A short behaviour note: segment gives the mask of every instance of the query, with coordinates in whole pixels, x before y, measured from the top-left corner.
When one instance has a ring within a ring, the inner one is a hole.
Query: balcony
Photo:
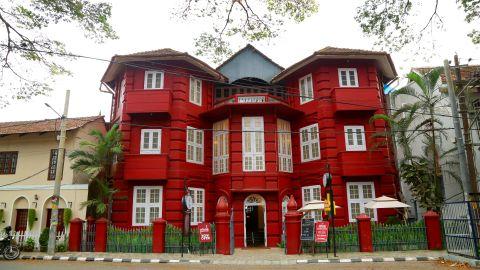
[[[347,88],[341,87],[339,88],[334,88],[332,93],[333,105],[334,112],[347,111],[376,111],[382,107],[382,103],[380,97],[378,88],[369,87],[371,88]]]
[[[126,106],[125,107],[126,113],[132,114],[143,113],[169,113],[171,106],[172,100],[170,91],[165,89],[159,90],[145,90],[134,90],[126,92],[125,97]]]
[[[151,155],[129,154],[124,155],[124,179],[128,181],[133,180],[161,180],[167,178],[168,160],[168,155]]]
[[[381,151],[345,151],[338,153],[338,159],[340,166],[342,176],[366,176],[381,175],[386,173],[386,166],[389,164]]]

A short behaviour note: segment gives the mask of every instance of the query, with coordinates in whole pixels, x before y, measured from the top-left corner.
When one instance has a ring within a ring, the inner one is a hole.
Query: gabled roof
[[[189,63],[196,67],[210,76],[217,80],[224,81],[226,80],[224,76],[219,72],[214,69],[204,62],[193,56],[192,56],[185,52],[181,52],[168,48],[161,49],[141,52],[123,55],[114,55],[111,60],[109,65],[102,78],[101,81],[107,83],[113,81],[121,70],[125,67],[123,64],[131,62],[152,61],[184,61]]]
[[[315,52],[311,55],[284,70],[272,79],[272,83],[278,83],[300,69],[313,62],[320,59],[364,59],[375,60],[380,72],[388,79],[394,79],[397,75],[393,62],[389,54],[385,52],[356,49],[328,47],[322,49]]]
[[[275,62],[270,58],[257,49],[252,45],[251,44],[247,44],[245,47],[238,51],[226,60],[215,69],[218,70],[238,56],[240,54],[245,51],[245,50],[250,49],[257,53],[271,63],[276,66],[280,69],[283,70],[284,68]]]
[[[462,80],[469,80],[473,78],[480,78],[480,65],[470,65],[468,66],[461,66],[460,68],[460,72]],[[421,74],[425,74],[438,67],[417,67],[410,70],[415,71]],[[455,81],[456,79],[456,73],[452,68],[451,76],[452,74],[452,80]],[[446,83],[446,79],[444,74],[442,72],[441,76],[442,80],[442,83]]]
[[[3,122],[0,122],[0,135],[19,134],[49,132],[60,131],[60,119],[56,119],[35,120],[29,121]],[[89,117],[68,118],[66,124],[67,130],[72,130],[80,128],[89,123],[100,119],[104,122],[104,116],[93,116]]]

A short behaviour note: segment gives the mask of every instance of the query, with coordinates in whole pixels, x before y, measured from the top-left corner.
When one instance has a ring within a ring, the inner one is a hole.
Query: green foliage
[[[56,245],[56,252],[65,252],[67,251],[67,247],[66,243],[60,243]]]
[[[392,225],[396,225],[401,224],[401,222],[397,216],[393,215],[389,216],[388,216],[386,221],[385,224]]]
[[[3,221],[4,217],[4,209],[0,209],[0,222],[1,224],[4,220]]]
[[[34,209],[28,209],[28,226],[29,230],[32,230],[33,227],[37,217],[36,214],[36,210]]]
[[[166,229],[165,248],[165,253],[180,253],[182,249],[182,229],[167,223]],[[190,237],[184,235],[184,244],[185,250],[190,242],[190,251],[194,253],[208,253],[211,249],[215,247],[215,238],[211,243],[207,243],[200,245],[198,234],[198,229],[191,229]],[[210,224],[211,228],[212,236],[216,235],[215,234],[215,228],[214,224]]]
[[[372,223],[372,237],[374,249],[376,251],[387,251],[410,250],[421,250],[427,248],[426,230],[423,221],[413,223],[399,224],[392,225],[377,223]]]
[[[358,228],[356,223],[352,223],[345,226],[339,227],[335,227],[335,236],[337,251],[340,252],[355,252],[359,251],[358,232]],[[331,236],[333,236],[333,228],[329,226],[329,243],[315,243],[315,252],[320,253],[325,252],[328,244],[330,245],[329,249],[333,251],[333,241],[331,241]],[[313,241],[302,241],[302,249],[304,253],[311,253]]]
[[[34,250],[35,246],[35,242],[33,238],[29,237],[28,237],[23,246],[23,251],[30,252],[32,252]]]
[[[108,226],[107,247],[107,252],[139,253],[152,253],[152,228],[150,227],[130,229]]]
[[[68,228],[69,225],[72,218],[72,210],[69,208],[65,208],[63,212],[63,221],[64,225]]]
[[[49,228],[44,228],[41,233],[39,239],[40,251],[46,251],[48,245],[49,237]]]

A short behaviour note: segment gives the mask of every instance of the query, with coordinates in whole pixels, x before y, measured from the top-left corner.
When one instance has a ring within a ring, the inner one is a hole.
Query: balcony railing
[[[332,98],[334,101],[334,112],[345,111],[376,111],[382,107],[382,103],[380,97],[380,93],[378,89],[374,87],[365,88],[363,87],[354,88],[340,87],[338,88],[334,88],[332,92]]]

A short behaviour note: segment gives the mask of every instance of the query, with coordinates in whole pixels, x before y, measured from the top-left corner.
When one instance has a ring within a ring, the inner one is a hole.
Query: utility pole
[[[58,208],[60,196],[60,191],[61,183],[63,176],[63,172],[65,152],[66,130],[66,124],[69,104],[70,90],[67,90],[66,93],[64,107],[64,111],[61,117],[60,131],[59,144],[57,151],[57,163],[55,179],[54,188],[54,192],[52,198],[52,210],[50,224],[49,237],[47,253],[51,255],[55,253],[56,242],[57,226],[59,217],[58,216]]]
[[[468,198],[468,194],[471,193],[471,188],[469,174],[467,166],[466,152],[459,119],[460,117],[458,111],[456,97],[455,93],[448,60],[444,60],[444,66],[445,76],[447,81],[450,104],[451,108],[456,140],[457,150],[459,160],[460,168],[460,175],[463,187],[464,193],[464,199],[467,200]]]
[[[458,56],[459,55],[455,54],[454,59],[455,68],[456,82],[457,89],[461,89],[459,90],[458,97],[460,112],[462,120],[463,132],[465,143],[467,162],[469,174],[469,179],[472,191],[472,192],[476,193],[478,192],[475,167],[474,154],[472,144],[468,111],[468,107],[466,103],[466,93],[467,89],[462,89],[463,85],[461,75],[461,73]]]

